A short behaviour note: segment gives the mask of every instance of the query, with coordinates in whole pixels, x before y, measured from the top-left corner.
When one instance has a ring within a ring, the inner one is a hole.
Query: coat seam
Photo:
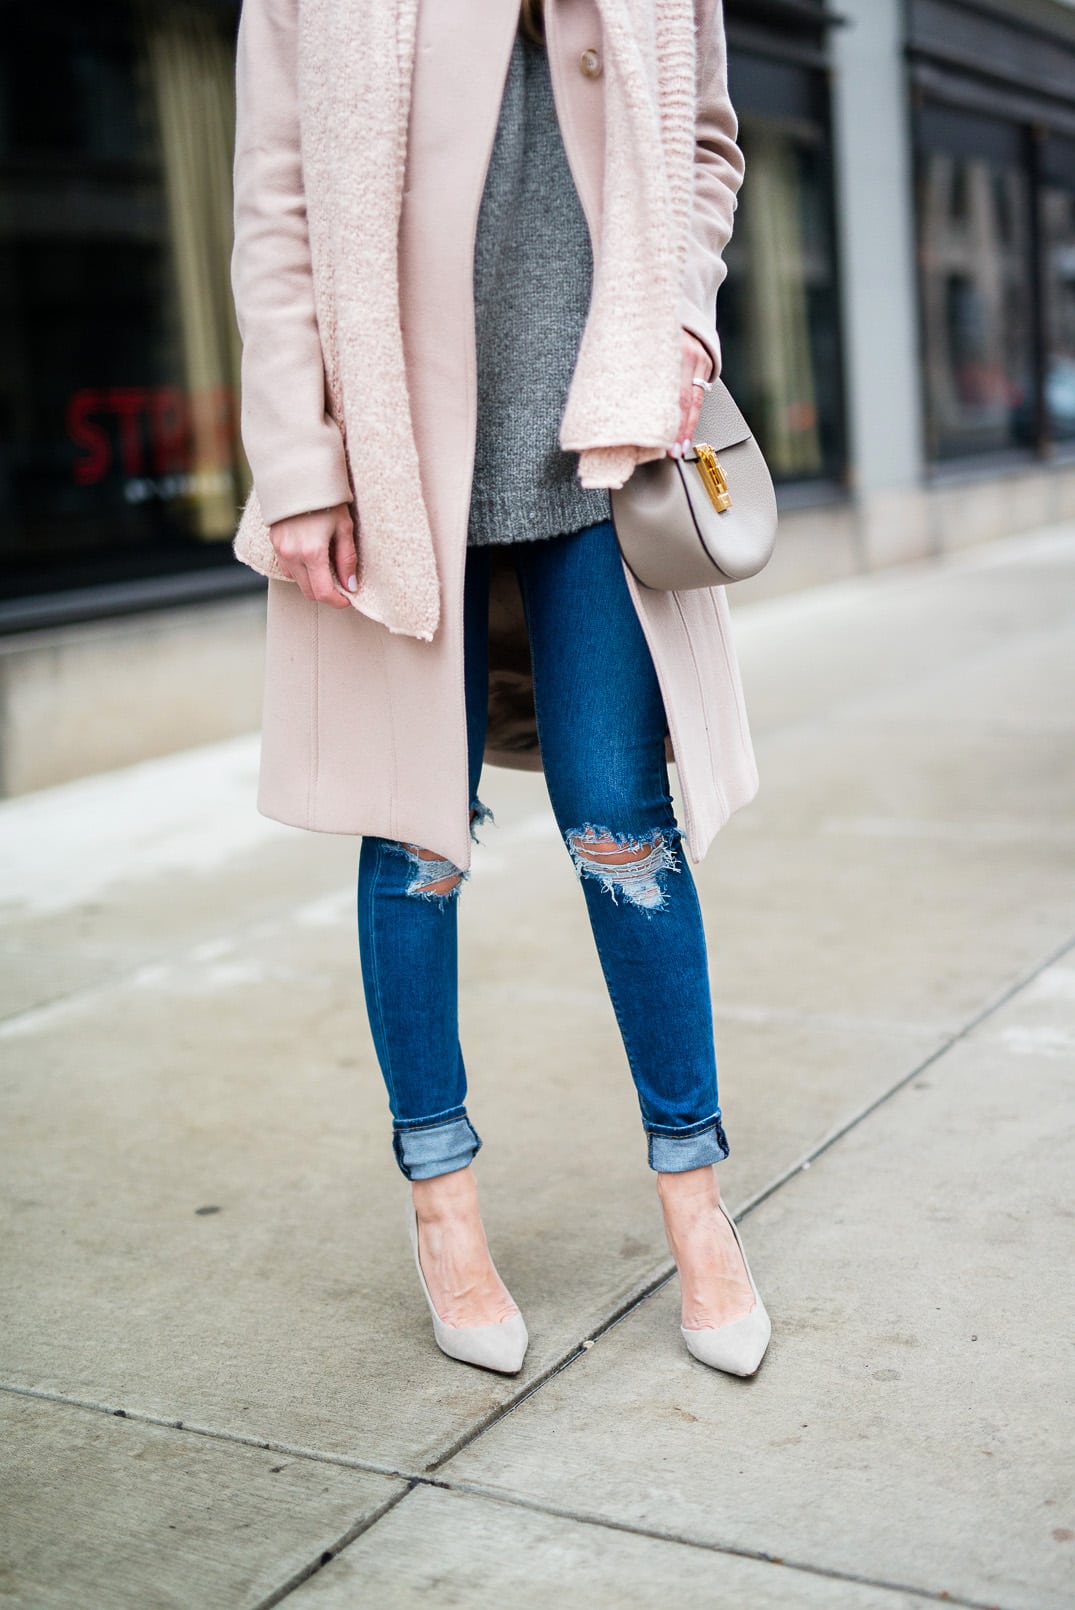
[[[651,624],[641,606],[641,585],[620,553],[633,605],[648,646],[661,693],[673,762],[677,769],[683,801],[688,844],[693,855],[699,841],[697,816],[691,795],[690,785],[684,778],[680,762],[681,747],[678,738],[680,727],[675,711],[675,700],[670,703],[666,695],[662,666],[650,638]],[[675,593],[667,594],[676,603]],[[680,623],[686,630],[680,610]]]
[[[314,800],[317,792],[320,748],[319,737],[320,701],[319,697],[320,671],[319,616],[317,602],[312,602],[309,606],[312,612],[311,619],[313,670],[310,693],[309,754],[306,811],[308,821],[315,821]]]
[[[724,622],[716,602],[715,591],[710,591],[710,598],[722,651],[729,679],[729,687],[732,694],[741,741],[745,749],[752,749],[752,741],[745,720],[745,714],[743,701],[738,692],[732,666],[732,658],[726,636]]]
[[[719,777],[719,766],[708,716],[705,690],[690,631],[681,601],[676,591],[672,591],[670,595],[680,619],[692,664],[698,689],[700,711],[705,732],[712,784],[720,802],[722,814],[727,818],[729,813],[727,802]]]
[[[381,626],[379,630],[378,643],[378,658],[383,686],[385,691],[384,706],[386,711],[391,755],[391,769],[390,776],[394,778],[399,776],[399,752],[397,738],[397,723],[390,692],[390,684],[385,655],[387,628]],[[398,815],[396,790],[390,790],[388,805],[390,830],[388,836],[394,840],[398,837]]]

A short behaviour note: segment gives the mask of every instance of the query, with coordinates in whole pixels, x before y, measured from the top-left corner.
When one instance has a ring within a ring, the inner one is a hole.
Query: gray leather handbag
[[[611,491],[612,518],[622,556],[639,583],[658,590],[683,590],[722,585],[757,574],[770,559],[776,539],[777,513],[774,485],[765,458],[725,384],[717,377],[703,397],[692,454],[683,458],[667,457],[639,464],[623,487]]]

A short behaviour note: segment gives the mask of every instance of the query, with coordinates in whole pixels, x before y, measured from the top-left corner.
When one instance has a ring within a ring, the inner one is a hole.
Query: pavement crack
[[[946,1590],[893,1581],[727,1543],[714,1542],[589,1512],[553,1505],[522,1495],[488,1488],[479,1483],[418,1476],[411,1491],[423,1485],[471,1495],[485,1501],[507,1505],[605,1530],[630,1534],[680,1546],[743,1559],[802,1574],[936,1602],[966,1610],[1015,1610],[994,1600],[986,1601],[961,1596]]]
[[[250,1610],[270,1610],[333,1561],[345,1549],[373,1527],[409,1496],[415,1485],[413,1480],[404,1491],[392,1494],[373,1511],[365,1514],[349,1528],[329,1547],[322,1550],[317,1557],[295,1571],[276,1589],[250,1606]]]
[[[370,1460],[287,1442],[283,1440],[198,1424],[190,1420],[73,1396],[9,1381],[0,1381],[0,1391],[102,1415],[122,1418],[164,1429],[286,1455],[291,1458],[327,1464],[406,1481],[418,1479],[415,1473],[401,1470],[397,1465]]]
[[[1012,983],[1005,987],[890,1087],[865,1105],[805,1154],[737,1208],[736,1217],[742,1218],[778,1191],[806,1167],[811,1165],[942,1058],[954,1047],[983,1025],[1042,974],[1075,951],[1075,936],[1068,936],[1060,945]]]

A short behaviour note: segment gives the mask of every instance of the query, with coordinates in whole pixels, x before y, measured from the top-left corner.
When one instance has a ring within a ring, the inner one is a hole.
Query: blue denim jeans
[[[673,1173],[713,1163],[729,1155],[719,1105],[706,946],[700,906],[672,805],[664,748],[665,716],[658,680],[627,587],[612,524],[607,521],[568,535],[510,545],[528,625],[539,741],[552,809],[580,881],[596,946],[635,1085],[651,1168]],[[393,1120],[393,1149],[400,1171],[411,1180],[466,1167],[482,1144],[466,1108],[467,1079],[457,1026],[457,902],[466,874],[420,847],[368,835],[362,840],[358,876],[358,935],[367,1010]],[[464,650],[472,837],[490,814],[478,798],[487,715],[489,548],[468,549],[465,580]]]

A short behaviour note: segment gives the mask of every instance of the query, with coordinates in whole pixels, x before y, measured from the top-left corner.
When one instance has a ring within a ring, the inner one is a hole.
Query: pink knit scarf
[[[400,324],[397,246],[419,0],[303,0],[298,22],[298,83],[305,193],[316,306],[326,373],[329,409],[342,434],[354,495],[359,588],[347,598],[357,610],[396,632],[431,641],[440,619],[440,591],[431,529],[419,479]],[[690,226],[696,117],[695,34],[692,0],[596,0],[602,23],[606,132],[600,244],[589,311],[561,426],[560,446],[579,453],[579,479],[587,487],[619,487],[639,462],[659,456],[676,436],[679,415],[680,343],[678,308]],[[267,576],[283,577],[253,488],[233,540],[236,557]],[[345,66],[362,62],[361,84]],[[361,151],[361,162],[340,156]]]

